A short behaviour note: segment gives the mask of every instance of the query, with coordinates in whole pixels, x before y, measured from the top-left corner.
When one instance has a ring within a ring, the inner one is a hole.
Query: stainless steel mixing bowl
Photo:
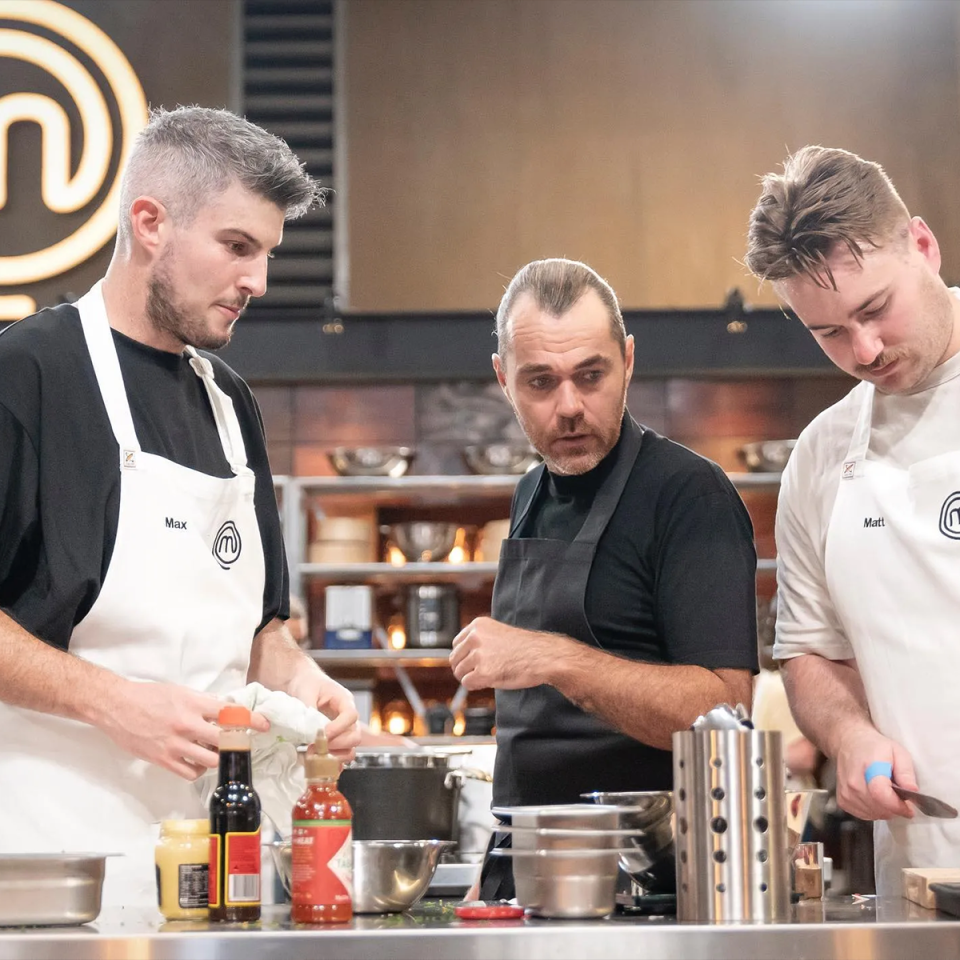
[[[433,878],[443,851],[453,845],[451,841],[431,840],[371,840],[353,842],[353,911],[359,914],[395,913],[409,909],[425,894]],[[285,890],[290,894],[291,884],[291,841],[276,841],[269,845],[275,866]]]
[[[488,475],[523,474],[541,462],[540,456],[532,446],[520,443],[494,443],[494,444],[466,446],[463,450],[464,459],[474,473]]]
[[[346,476],[379,476],[400,477],[406,473],[414,456],[414,449],[397,445],[387,447],[338,447],[330,451],[328,455],[332,465],[338,474]]]
[[[409,562],[441,561],[447,557],[455,544],[458,525],[454,523],[425,521],[410,521],[390,525],[387,529],[388,535]]]

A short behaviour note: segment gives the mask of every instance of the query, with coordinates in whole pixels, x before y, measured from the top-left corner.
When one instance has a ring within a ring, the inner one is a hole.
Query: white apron
[[[903,746],[914,761],[919,790],[960,806],[960,737],[956,736],[960,686],[960,451],[941,454],[904,469],[867,459],[875,388],[868,384],[841,478],[825,545],[825,572],[830,594],[856,657],[876,728]],[[900,896],[902,867],[960,866],[960,820],[931,819],[917,812],[913,820],[902,818],[874,823],[877,894]]]
[[[136,681],[165,681],[220,694],[245,685],[253,636],[263,616],[264,559],[254,504],[255,474],[250,470],[232,401],[215,386],[211,364],[189,348],[193,370],[203,378],[232,477],[217,479],[140,450],[99,283],[77,305],[100,390],[120,452],[120,506],[116,543],[100,593],[90,611],[71,633],[70,652]],[[149,906],[157,903],[153,849],[160,819],[207,816],[194,785],[161,768],[127,754],[93,726],[0,703],[0,852],[95,851],[125,854],[107,861],[103,904],[113,906]]]

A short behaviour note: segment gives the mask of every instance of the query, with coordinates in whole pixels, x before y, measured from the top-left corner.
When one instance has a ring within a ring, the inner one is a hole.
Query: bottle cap
[[[249,728],[251,721],[251,715],[249,709],[239,704],[228,704],[220,708],[218,715],[218,724],[222,727],[236,727]]]
[[[306,755],[305,762],[305,775],[308,780],[336,780],[340,771],[340,762],[329,753],[328,743],[325,735],[322,731],[317,734],[315,742],[315,753]]]

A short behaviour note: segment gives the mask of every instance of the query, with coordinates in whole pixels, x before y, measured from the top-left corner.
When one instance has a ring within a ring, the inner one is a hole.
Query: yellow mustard
[[[209,834],[210,826],[207,819],[197,820],[166,820],[161,822],[159,842],[155,848],[159,909],[166,919],[175,920],[207,919],[208,913]]]

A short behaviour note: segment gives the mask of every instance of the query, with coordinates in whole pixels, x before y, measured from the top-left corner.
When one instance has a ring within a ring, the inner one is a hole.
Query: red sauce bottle
[[[219,779],[210,801],[209,915],[210,921],[257,921],[261,912],[261,811],[259,798],[252,785],[252,766],[249,728],[250,712],[246,707],[231,704],[221,708],[217,719],[221,729],[219,747]]]
[[[329,752],[325,736],[322,732],[317,738],[314,753],[307,756],[305,760],[307,787],[293,808],[292,817],[293,823],[291,861],[291,921],[298,923],[329,923],[348,922],[352,917],[353,858],[352,853],[352,812],[348,802],[336,785],[341,765]]]

